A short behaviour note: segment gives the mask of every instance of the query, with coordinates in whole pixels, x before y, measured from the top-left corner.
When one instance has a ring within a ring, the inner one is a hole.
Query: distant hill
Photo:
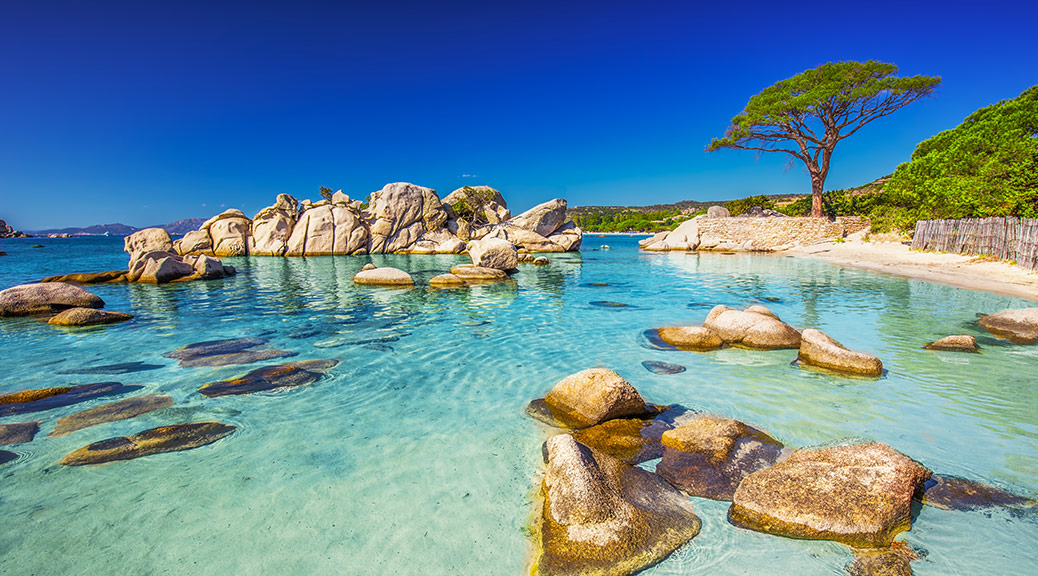
[[[640,206],[575,206],[568,209],[567,214],[579,227],[590,232],[655,232],[672,229],[680,223],[706,211],[709,207],[717,205],[724,206],[732,202],[723,200],[705,201],[683,200],[675,203]],[[768,207],[784,205],[793,202],[803,196],[786,194],[752,197],[765,199]]]
[[[119,223],[96,225],[84,227],[74,227],[33,231],[31,233],[36,236],[60,235],[79,236],[127,236],[142,229],[144,229]],[[197,229],[206,219],[200,218],[189,218],[162,225],[150,226],[164,229],[172,235],[181,235]]]

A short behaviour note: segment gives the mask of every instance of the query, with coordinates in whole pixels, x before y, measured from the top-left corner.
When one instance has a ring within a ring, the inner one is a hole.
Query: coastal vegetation
[[[896,77],[898,67],[893,64],[869,60],[865,62],[849,62],[828,63],[772,85],[751,98],[741,113],[733,118],[723,138],[714,139],[707,148],[708,152],[725,148],[784,153],[804,163],[811,177],[812,203],[812,216],[823,217],[822,196],[834,149],[839,142],[855,133],[868,123],[888,115],[921,98],[931,95],[941,80],[937,77],[920,76]]]

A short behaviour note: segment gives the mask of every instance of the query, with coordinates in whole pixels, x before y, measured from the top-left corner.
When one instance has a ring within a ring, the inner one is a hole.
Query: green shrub
[[[746,212],[755,206],[759,206],[765,209],[775,209],[776,205],[772,199],[766,196],[760,195],[756,195],[737,200],[731,201],[724,203],[724,207],[728,210],[731,216],[736,216]]]

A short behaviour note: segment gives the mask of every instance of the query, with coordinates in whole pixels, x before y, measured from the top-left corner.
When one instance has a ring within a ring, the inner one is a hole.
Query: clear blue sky
[[[775,153],[756,159],[752,152],[703,151],[753,94],[772,83],[828,61],[878,59],[900,65],[901,73],[943,76],[938,95],[875,122],[838,146],[827,189],[854,186],[891,172],[921,140],[955,125],[976,108],[1015,96],[1038,81],[1038,9],[1033,2],[608,2],[370,2],[356,3],[152,1],[59,3],[42,0],[0,3],[0,216],[21,230],[120,222],[139,226],[216,213],[229,206],[253,214],[283,192],[313,198],[322,184],[361,197],[391,181],[408,181],[438,189],[441,196],[464,184],[487,184],[502,190],[514,213],[552,197],[566,197],[571,205],[630,204],[735,198],[755,193],[808,193],[807,174]]]

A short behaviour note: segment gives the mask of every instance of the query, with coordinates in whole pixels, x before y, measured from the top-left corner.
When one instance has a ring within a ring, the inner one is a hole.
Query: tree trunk
[[[825,217],[823,210],[822,199],[822,195],[824,184],[824,179],[821,174],[811,171],[812,191],[812,207],[811,216],[818,218]]]

